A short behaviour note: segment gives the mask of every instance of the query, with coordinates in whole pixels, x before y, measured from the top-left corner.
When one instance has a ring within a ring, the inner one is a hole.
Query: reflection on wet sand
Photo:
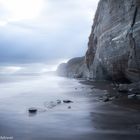
[[[24,77],[24,80],[18,80],[18,77],[16,77],[16,81],[11,82],[6,82],[0,85],[1,94],[0,105],[0,136],[12,136],[16,140],[58,140],[119,140],[139,140],[140,138],[139,123],[140,125],[140,114],[138,110],[133,108],[129,108],[125,106],[117,104],[115,101],[105,102],[99,99],[103,96],[113,91],[107,89],[100,83],[86,83],[82,84],[76,80],[57,77],[49,77],[42,75],[44,76],[30,77]],[[38,111],[33,112],[29,112],[30,107],[32,110],[32,107]],[[106,83],[107,87],[109,87],[110,83]]]

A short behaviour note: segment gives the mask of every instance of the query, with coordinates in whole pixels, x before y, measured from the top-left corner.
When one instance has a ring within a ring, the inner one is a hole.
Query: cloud
[[[2,10],[0,10],[0,63],[48,63],[56,60],[72,58],[72,57],[84,55],[85,51],[87,47],[88,37],[90,33],[93,18],[97,5],[98,0],[85,0],[87,1],[79,0],[34,0],[21,0],[19,4],[19,0],[12,0],[13,4],[10,2],[11,0],[0,0],[0,7],[2,7]],[[36,3],[33,9],[32,7],[32,3]],[[26,4],[28,6],[26,9]]]
[[[0,0],[0,7],[1,7],[3,11],[0,13],[6,13],[5,17],[5,21],[9,22],[14,21],[18,21],[26,19],[27,21],[27,19],[31,19],[35,18],[39,16],[43,7],[43,4],[44,0],[11,0],[13,1],[9,0]]]

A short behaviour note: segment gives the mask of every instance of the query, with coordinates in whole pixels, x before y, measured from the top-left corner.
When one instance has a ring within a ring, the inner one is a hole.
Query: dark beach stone
[[[119,97],[119,95],[117,95],[116,94],[115,99],[118,99]]]
[[[105,102],[109,102],[111,100],[109,98],[105,98],[104,101]]]
[[[61,104],[61,100],[57,100],[57,104]]]
[[[71,109],[71,106],[68,106],[68,109]]]
[[[140,124],[139,124],[137,125],[136,126],[136,130],[140,131]]]
[[[128,94],[128,99],[133,99],[140,100],[140,95],[134,94],[130,94],[129,96]]]
[[[62,101],[58,99],[58,100],[55,101],[45,102],[44,105],[46,108],[51,109],[62,103]]]
[[[50,109],[54,108],[57,104],[56,102],[51,101],[48,106],[49,110]]]
[[[140,95],[136,95],[137,100],[140,100]]]
[[[110,97],[109,100],[112,101],[116,99],[116,96],[112,97]]]
[[[128,99],[136,99],[136,97],[137,99],[136,94],[130,94],[132,95],[128,95]]]
[[[29,108],[28,111],[30,113],[37,113],[37,108]]]
[[[69,100],[63,100],[63,103],[73,103],[73,101]]]
[[[123,92],[135,94],[139,94],[140,92],[140,82],[136,82],[138,83],[126,84],[120,84],[118,90],[119,92]]]
[[[120,92],[127,93],[129,91],[128,84],[120,84],[118,88],[119,93]]]

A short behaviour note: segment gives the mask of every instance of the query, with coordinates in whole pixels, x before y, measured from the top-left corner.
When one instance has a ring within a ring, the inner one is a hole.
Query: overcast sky
[[[94,16],[97,6],[98,0],[0,0],[0,61],[1,65],[4,64],[8,64],[10,65],[15,64],[46,63],[50,63],[55,62],[58,60],[65,60],[76,56],[80,56],[84,55],[87,48],[88,39],[93,21]]]

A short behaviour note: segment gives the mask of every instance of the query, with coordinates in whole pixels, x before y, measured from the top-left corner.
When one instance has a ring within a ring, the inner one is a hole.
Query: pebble
[[[71,106],[68,106],[68,109],[71,109]]]
[[[57,100],[57,104],[61,104],[61,100]]]
[[[63,100],[63,103],[73,103],[73,101],[69,100]]]
[[[136,98],[136,94],[130,94],[132,95],[128,95],[128,99],[135,99]]]
[[[29,108],[28,111],[30,113],[36,113],[37,112],[37,108]]]
[[[105,102],[111,101],[110,100],[109,98],[105,98],[104,101]]]

